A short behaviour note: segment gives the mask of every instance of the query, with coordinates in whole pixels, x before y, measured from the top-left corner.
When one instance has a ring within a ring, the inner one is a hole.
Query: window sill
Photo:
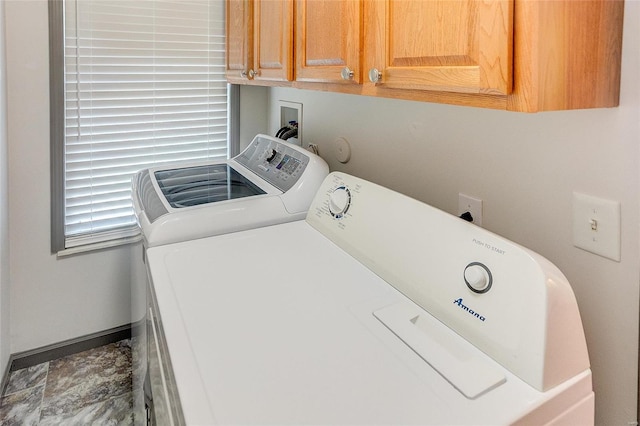
[[[142,236],[139,232],[138,234],[131,236],[114,239],[106,241],[92,243],[66,248],[57,252],[56,254],[58,258],[63,258],[71,256],[106,249],[112,248],[124,245],[136,243],[142,241]]]

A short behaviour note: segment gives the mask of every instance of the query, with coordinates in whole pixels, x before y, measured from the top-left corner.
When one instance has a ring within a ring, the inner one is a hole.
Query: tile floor
[[[131,368],[131,343],[128,339],[12,372],[0,401],[0,426],[21,425],[133,425],[132,377]]]

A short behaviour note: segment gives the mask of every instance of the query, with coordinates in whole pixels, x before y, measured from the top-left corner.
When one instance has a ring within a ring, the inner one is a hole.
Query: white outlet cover
[[[333,145],[335,158],[342,163],[346,163],[350,160],[351,154],[351,150],[349,142],[343,137],[337,137],[334,141]]]
[[[573,192],[573,242],[574,246],[615,261],[621,261],[621,211],[620,202],[608,200],[580,193]]]

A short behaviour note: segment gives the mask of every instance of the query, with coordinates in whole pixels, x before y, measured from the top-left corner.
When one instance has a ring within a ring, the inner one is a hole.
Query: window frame
[[[139,233],[126,237],[118,237],[101,242],[82,245],[70,248],[66,248],[65,221],[65,71],[64,45],[65,41],[64,26],[64,0],[48,0],[49,18],[50,124],[50,182],[51,250],[52,254],[62,256],[138,242],[142,239]],[[240,90],[238,85],[228,85],[228,94],[227,117],[228,126],[227,157],[237,154],[239,146],[240,125],[239,121],[240,113]]]

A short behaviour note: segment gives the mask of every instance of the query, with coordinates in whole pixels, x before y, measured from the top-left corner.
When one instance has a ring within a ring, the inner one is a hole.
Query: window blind
[[[136,171],[155,165],[182,160],[226,158],[228,153],[227,86],[225,75],[224,2],[219,0],[66,0],[64,4],[64,220],[65,248],[131,236],[137,233],[130,195],[131,178]]]

